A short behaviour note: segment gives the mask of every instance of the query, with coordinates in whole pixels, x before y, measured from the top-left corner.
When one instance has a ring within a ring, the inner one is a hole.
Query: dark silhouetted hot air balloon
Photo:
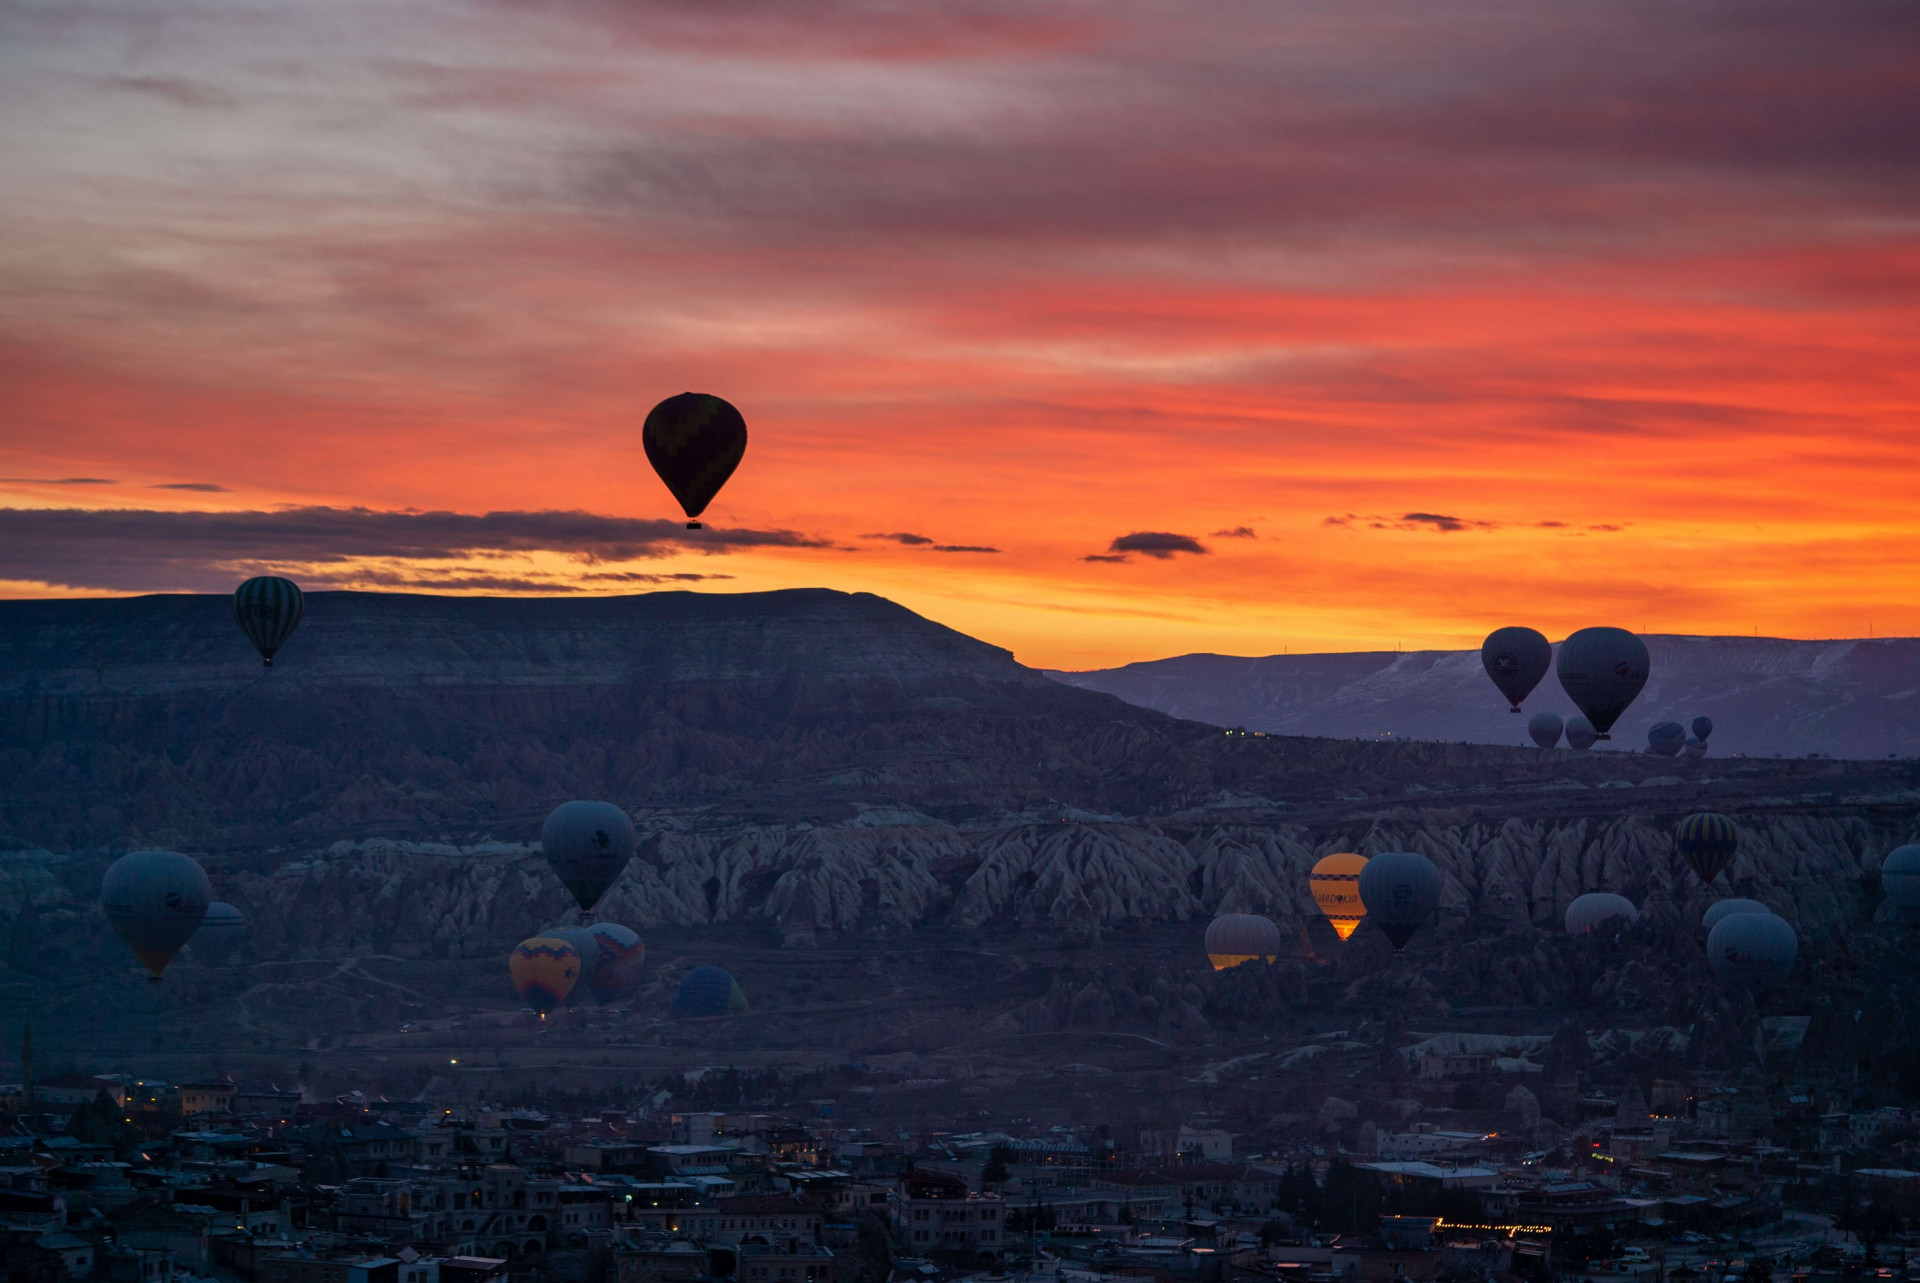
[[[1594,727],[1585,716],[1577,714],[1567,719],[1565,729],[1566,738],[1570,748],[1581,751],[1590,749],[1598,737]]]
[[[1358,879],[1358,889],[1369,919],[1381,928],[1397,950],[1402,949],[1422,925],[1428,921],[1437,907],[1442,881],[1437,867],[1426,856],[1409,852],[1384,852],[1368,860]]]
[[[656,405],[646,418],[643,430],[643,445],[649,461],[689,518],[687,528],[700,529],[697,519],[741,463],[747,443],[747,428],[739,411],[721,397],[689,392],[670,397]]]
[[[1888,901],[1894,905],[1902,920],[1911,923],[1920,921],[1920,845],[1908,844],[1896,848],[1888,854],[1881,867],[1881,884]]]
[[[1668,721],[1656,724],[1648,732],[1648,746],[1651,753],[1662,756],[1677,756],[1686,743],[1686,730],[1679,722]]]
[[[1708,937],[1707,952],[1710,965],[1721,979],[1736,987],[1758,995],[1770,990],[1790,976],[1797,954],[1797,934],[1788,922],[1770,913],[1739,913],[1728,915],[1713,927]]]
[[[209,903],[202,923],[191,938],[190,947],[195,960],[209,966],[222,966],[234,953],[246,937],[246,925],[244,915],[232,904],[217,901]]]
[[[1702,715],[1692,719],[1691,726],[1693,737],[1702,742],[1707,741],[1715,727],[1710,717]]]
[[[713,966],[699,966],[690,971],[679,985],[671,1001],[669,1013],[671,1017],[683,1019],[717,1017],[746,1012],[748,1003],[738,983],[723,969]]]
[[[581,960],[575,948],[565,940],[541,935],[524,941],[511,952],[508,969],[519,997],[543,1017],[562,1005],[579,980]]]
[[[211,888],[203,868],[188,856],[165,850],[143,850],[120,857],[106,872],[102,886],[102,905],[110,924],[157,983],[174,954],[191,939],[206,918]]]
[[[1551,666],[1553,658],[1551,645],[1543,634],[1531,628],[1511,626],[1497,629],[1484,640],[1481,653],[1484,670],[1509,702],[1514,713],[1521,712],[1520,704],[1535,688]]]
[[[1628,631],[1609,627],[1595,627],[1578,630],[1560,644],[1556,668],[1562,688],[1592,723],[1600,740],[1609,739],[1610,729],[1645,686],[1649,672],[1649,658],[1645,643]]]
[[[1528,724],[1529,735],[1538,746],[1544,749],[1555,747],[1560,740],[1564,724],[1562,719],[1558,714],[1550,712],[1541,712],[1533,715]]]
[[[1566,911],[1564,922],[1566,931],[1572,935],[1583,935],[1591,933],[1613,919],[1624,919],[1629,925],[1637,921],[1639,915],[1636,906],[1623,896],[1611,893],[1586,893],[1573,900]]]
[[[643,941],[634,931],[622,925],[613,923],[596,923],[590,928],[599,951],[599,960],[590,979],[591,991],[598,1002],[604,1005],[630,998],[639,988],[646,951]]]
[[[1309,886],[1316,904],[1342,941],[1349,939],[1368,912],[1359,894],[1359,879],[1367,858],[1356,853],[1332,853],[1319,860],[1311,870]]]
[[[544,822],[541,837],[544,858],[585,913],[590,913],[600,898],[623,871],[636,849],[633,824],[623,809],[606,802],[570,801],[554,809]]]
[[[247,580],[236,590],[234,602],[236,620],[241,630],[261,654],[264,666],[271,666],[274,656],[297,628],[304,612],[304,597],[297,585],[284,577],[262,576]]]
[[[1773,912],[1763,903],[1749,898],[1730,898],[1717,901],[1708,907],[1702,916],[1702,926],[1709,932],[1727,917],[1740,913],[1769,913]]]
[[[1684,818],[1675,829],[1675,847],[1704,884],[1709,884],[1732,861],[1738,850],[1739,830],[1729,818],[1716,813],[1697,813]]]
[[[1214,970],[1224,970],[1252,961],[1271,963],[1280,955],[1281,938],[1277,926],[1268,917],[1245,914],[1233,914],[1216,917],[1205,932],[1205,949]]]

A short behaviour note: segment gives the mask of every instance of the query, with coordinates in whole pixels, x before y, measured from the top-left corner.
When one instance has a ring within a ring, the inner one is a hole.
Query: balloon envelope
[[[1578,750],[1589,750],[1597,738],[1597,733],[1586,717],[1577,714],[1566,720],[1565,733],[1569,747]]]
[[[1702,917],[1702,926],[1709,932],[1726,918],[1735,914],[1748,913],[1760,913],[1767,914],[1773,912],[1763,903],[1749,898],[1730,898],[1715,902],[1707,908]]]
[[[1560,740],[1564,725],[1562,718],[1554,712],[1541,712],[1533,715],[1528,724],[1529,735],[1538,746],[1544,749],[1555,747]]]
[[[1245,914],[1232,914],[1219,916],[1209,924],[1205,934],[1205,949],[1214,970],[1223,970],[1256,960],[1271,964],[1280,954],[1281,938],[1277,926],[1268,917]]]
[[[1544,676],[1553,662],[1552,648],[1546,637],[1535,629],[1511,626],[1497,629],[1483,641],[1481,655],[1484,669],[1515,712]]]
[[[246,937],[246,926],[244,915],[234,905],[217,901],[208,903],[206,914],[201,925],[192,936],[190,946],[195,960],[209,966],[222,966],[233,954]]]
[[[573,946],[565,940],[546,936],[526,939],[512,951],[509,960],[510,975],[515,988],[522,1000],[544,1016],[562,1004],[577,983],[580,975],[580,958]]]
[[[718,1017],[748,1011],[747,1001],[737,982],[722,968],[711,966],[699,966],[690,971],[677,988],[671,1002],[669,1014],[675,1018],[695,1018]]]
[[[1773,914],[1737,913],[1725,917],[1709,933],[1707,947],[1709,962],[1716,974],[1730,984],[1756,994],[1771,990],[1790,975],[1797,955],[1797,936],[1791,924]]]
[[[621,873],[635,852],[635,834],[632,822],[622,809],[609,803],[593,801],[569,801],[554,809],[544,822],[541,836],[544,858],[584,911],[590,911]]]
[[[1653,754],[1664,756],[1677,756],[1686,741],[1686,730],[1679,722],[1668,721],[1657,724],[1648,730],[1648,747]]]
[[[1569,905],[1565,917],[1565,927],[1568,933],[1574,935],[1589,934],[1613,919],[1625,919],[1629,925],[1638,919],[1638,910],[1630,900],[1614,893],[1587,893],[1578,897]]]
[[[1693,737],[1704,742],[1710,737],[1714,725],[1710,717],[1702,715],[1694,718],[1691,723]]]
[[[1577,631],[1560,644],[1556,667],[1562,688],[1592,724],[1601,739],[1606,739],[1612,726],[1644,688],[1649,674],[1649,656],[1644,643],[1629,631],[1609,627],[1592,627]]]
[[[1682,820],[1675,830],[1675,847],[1704,884],[1709,884],[1733,860],[1738,848],[1738,829],[1730,819],[1717,813],[1696,813]]]
[[[1888,900],[1909,920],[1920,911],[1920,845],[1909,844],[1893,849],[1884,860],[1881,868],[1882,888]]]
[[[563,940],[573,947],[579,959],[578,973],[572,993],[583,994],[588,992],[602,960],[598,940],[589,927],[584,926],[555,927],[539,933],[543,938]]]
[[[290,580],[274,576],[263,576],[246,580],[235,592],[234,605],[236,620],[240,628],[262,656],[264,665],[270,666],[275,655],[298,626],[304,612],[304,599],[301,590]]]
[[[1381,928],[1397,950],[1402,949],[1437,907],[1442,881],[1436,866],[1426,856],[1409,852],[1386,852],[1369,859],[1359,877],[1358,888],[1369,918]]]
[[[645,946],[638,934],[621,924],[596,922],[589,929],[594,937],[599,954],[598,962],[590,979],[591,990],[596,1000],[604,1005],[631,997],[638,989],[645,957]]]
[[[1359,877],[1367,862],[1367,858],[1356,853],[1331,853],[1317,862],[1310,874],[1310,891],[1316,903],[1342,942],[1350,937],[1368,912],[1359,892]]]
[[[648,413],[643,429],[643,445],[649,461],[690,519],[699,517],[742,461],[747,442],[747,428],[738,410],[720,397],[689,391],[663,400]]]
[[[102,883],[102,905],[111,926],[156,981],[170,961],[204,922],[210,900],[210,885],[202,867],[190,857],[168,850],[146,850],[125,854],[107,870]]]

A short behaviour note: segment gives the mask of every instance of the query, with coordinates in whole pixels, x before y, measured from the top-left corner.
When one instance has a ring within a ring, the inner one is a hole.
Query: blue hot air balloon
[[[748,1011],[748,1003],[739,985],[729,973],[719,967],[703,965],[695,968],[681,981],[671,1001],[669,1012],[671,1017],[679,1019],[721,1017]]]
[[[1744,913],[1760,913],[1764,914],[1773,912],[1764,903],[1748,898],[1730,898],[1715,902],[1707,908],[1702,917],[1702,926],[1709,932],[1724,919],[1735,914]]]
[[[1920,845],[1909,844],[1893,849],[1884,860],[1881,869],[1882,888],[1888,900],[1894,905],[1902,920],[1910,923],[1920,921]]]
[[[1531,717],[1528,724],[1529,735],[1538,746],[1544,749],[1555,747],[1560,740],[1564,724],[1560,716],[1552,712],[1540,712]]]
[[[1565,928],[1569,935],[1585,935],[1593,932],[1609,921],[1620,919],[1629,925],[1638,920],[1638,911],[1631,901],[1622,896],[1611,893],[1587,893],[1576,898],[1569,906],[1565,916]]]
[[[1609,730],[1646,685],[1650,666],[1647,648],[1641,640],[1626,630],[1608,627],[1592,627],[1579,630],[1561,643],[1557,659],[1557,670],[1562,688],[1589,720],[1602,741],[1609,738]]]
[[[1711,718],[1703,715],[1692,718],[1691,727],[1693,737],[1704,743],[1710,736],[1714,728],[1714,724]]]
[[[1770,991],[1790,975],[1797,956],[1797,936],[1791,924],[1773,914],[1737,913],[1723,918],[1709,933],[1707,947],[1709,963],[1717,975],[1730,984],[1758,995]]]
[[[102,882],[102,905],[110,925],[149,972],[151,981],[159,981],[168,963],[204,923],[210,900],[210,886],[203,868],[188,856],[166,850],[142,850],[120,857],[107,871]]]
[[[1584,716],[1577,714],[1567,719],[1565,729],[1568,746],[1573,749],[1583,751],[1590,749],[1597,738],[1597,733],[1589,720]]]
[[[543,856],[585,913],[590,913],[606,890],[617,880],[635,852],[635,832],[630,817],[619,807],[609,803],[594,801],[569,801],[554,809],[544,822],[541,836]]]
[[[1403,949],[1418,929],[1430,919],[1437,907],[1441,888],[1441,879],[1437,867],[1426,856],[1410,852],[1386,852],[1369,859],[1360,873],[1358,888],[1368,921],[1375,923],[1387,936],[1397,950]]]
[[[1521,712],[1520,703],[1530,694],[1552,665],[1553,658],[1551,645],[1543,634],[1531,628],[1508,626],[1496,630],[1483,641],[1482,652],[1483,667],[1503,696],[1507,698],[1514,713]]]

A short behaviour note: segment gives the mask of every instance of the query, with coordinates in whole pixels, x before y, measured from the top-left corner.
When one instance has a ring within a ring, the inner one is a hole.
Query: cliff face
[[[1650,725],[1706,714],[1717,724],[1709,744],[1715,755],[1801,756],[1812,751],[1846,759],[1920,755],[1920,724],[1909,707],[1920,691],[1920,638],[1822,640],[1646,635],[1651,661],[1649,684],[1614,731],[1623,748],[1644,749]],[[1477,650],[1240,657],[1191,655],[1090,672],[1053,674],[1058,680],[1180,717],[1289,735],[1448,740],[1527,745],[1525,719],[1512,716],[1486,676]],[[1555,711],[1566,717],[1576,711],[1550,672],[1526,704],[1526,712]]]

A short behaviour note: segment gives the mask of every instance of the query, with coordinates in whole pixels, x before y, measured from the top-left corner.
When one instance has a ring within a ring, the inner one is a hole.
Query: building
[[[231,1114],[238,1092],[236,1084],[229,1079],[224,1080],[183,1083],[178,1086],[180,1113],[189,1117],[199,1114]]]
[[[999,1195],[971,1193],[964,1179],[943,1174],[917,1171],[903,1174],[899,1181],[900,1196],[893,1203],[896,1235],[903,1246],[912,1254],[939,1254],[968,1263],[997,1264],[1005,1247],[1005,1204]]]
[[[783,1251],[765,1245],[749,1243],[741,1247],[736,1277],[740,1283],[834,1283],[835,1258],[828,1248],[810,1245],[796,1245],[791,1251]]]

